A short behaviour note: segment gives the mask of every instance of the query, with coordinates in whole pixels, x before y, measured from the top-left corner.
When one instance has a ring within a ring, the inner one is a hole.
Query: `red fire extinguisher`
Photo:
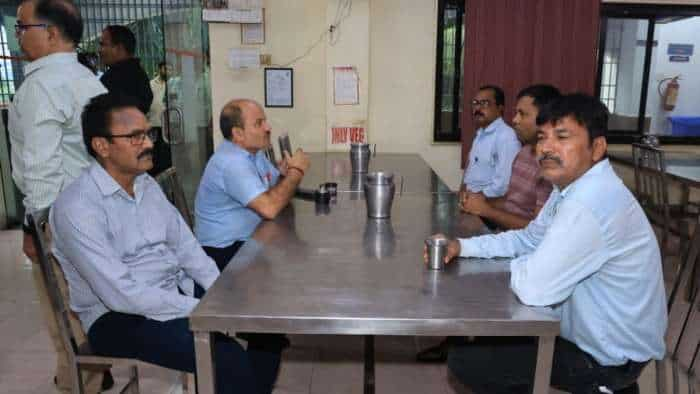
[[[680,75],[674,77],[662,79],[659,83],[658,87],[659,93],[662,99],[661,102],[663,109],[667,111],[671,111],[675,108],[679,92],[680,86],[678,82]],[[661,90],[662,83],[669,81],[663,92]]]

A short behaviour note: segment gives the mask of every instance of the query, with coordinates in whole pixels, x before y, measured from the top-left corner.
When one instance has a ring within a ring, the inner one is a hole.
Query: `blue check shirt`
[[[267,158],[262,150],[254,154],[249,152],[228,140],[223,140],[207,164],[198,189],[195,202],[195,234],[202,245],[211,247],[224,248],[240,240],[247,240],[262,220],[261,216],[248,206],[250,202],[273,186],[278,182],[280,173]]]

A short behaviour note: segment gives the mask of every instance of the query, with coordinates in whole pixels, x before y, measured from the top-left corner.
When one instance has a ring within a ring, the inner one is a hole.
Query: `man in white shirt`
[[[11,146],[12,176],[19,189],[24,195],[23,204],[27,213],[46,208],[52,204],[61,190],[71,183],[90,162],[82,140],[80,117],[83,107],[91,97],[107,91],[94,74],[78,62],[75,49],[82,36],[83,24],[78,8],[69,0],[28,0],[21,3],[17,12],[16,34],[22,50],[30,62],[24,68],[25,79],[17,91],[9,108],[9,130]],[[34,269],[34,277],[41,305],[58,357],[56,382],[61,390],[70,390],[71,384],[66,355],[56,330],[55,321],[39,269]],[[36,253],[31,235],[25,231],[23,250],[30,259],[36,261]]]
[[[538,126],[536,151],[543,177],[554,185],[554,190],[536,218],[526,228],[497,234],[450,241],[446,261],[458,256],[487,258],[496,257],[512,257],[510,286],[517,297],[526,305],[550,307],[561,319],[561,330],[555,344],[551,385],[572,393],[598,393],[601,386],[617,393],[639,393],[636,381],[644,366],[652,359],[661,359],[665,353],[664,336],[667,324],[667,313],[659,247],[653,231],[641,207],[613,170],[606,156],[607,109],[598,99],[580,93],[562,97],[541,110],[537,119]],[[455,376],[478,393],[524,392],[533,382],[536,342],[515,339],[484,338],[472,343],[454,347],[448,355],[448,366]]]
[[[519,152],[521,145],[514,130],[504,122],[502,118],[505,102],[505,98],[502,88],[495,86],[487,85],[481,87],[471,102],[474,120],[478,129],[470,151],[461,189],[463,198],[469,193],[480,193],[489,198],[501,197],[506,193],[510,179],[513,160]]]

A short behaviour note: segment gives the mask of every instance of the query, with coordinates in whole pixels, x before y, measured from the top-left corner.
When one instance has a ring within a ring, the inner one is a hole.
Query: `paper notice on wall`
[[[347,145],[354,143],[367,143],[367,138],[364,125],[359,125],[348,126],[338,125],[334,125],[330,127],[328,140],[330,146],[337,147]]]
[[[229,64],[230,68],[235,69],[255,69],[260,68],[260,48],[232,48],[229,52]]]
[[[202,20],[209,22],[222,22],[229,23],[231,19],[230,10],[226,9],[202,9]]]
[[[228,0],[228,4],[229,8],[234,9],[259,9],[263,8],[263,0]]]
[[[334,100],[334,105],[355,105],[359,104],[359,76],[355,66],[333,66]]]
[[[230,9],[230,22],[235,23],[255,24],[263,22],[263,10],[260,8],[256,9]]]

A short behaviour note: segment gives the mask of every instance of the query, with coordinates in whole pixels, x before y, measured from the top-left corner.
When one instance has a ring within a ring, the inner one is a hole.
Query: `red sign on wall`
[[[351,143],[366,143],[366,136],[364,127],[358,126],[345,127],[343,126],[332,126],[330,133],[330,143],[333,145],[343,145]]]

